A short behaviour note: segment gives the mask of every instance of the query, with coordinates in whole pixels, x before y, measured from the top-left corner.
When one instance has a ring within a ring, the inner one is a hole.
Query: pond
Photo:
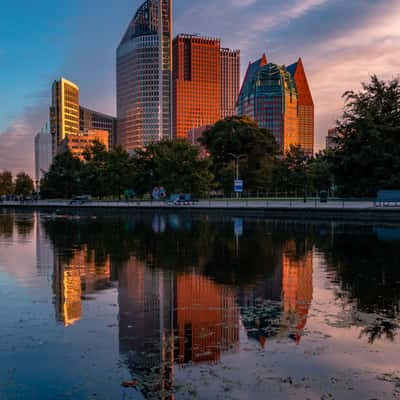
[[[400,226],[392,224],[371,224],[333,221],[283,220],[215,213],[166,212],[90,212],[70,214],[50,211],[24,212],[0,208],[0,399],[340,399],[400,399]]]

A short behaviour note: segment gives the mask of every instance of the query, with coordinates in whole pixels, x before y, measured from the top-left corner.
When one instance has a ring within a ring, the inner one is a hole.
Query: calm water
[[[400,397],[400,227],[332,222],[301,222],[200,214],[172,214],[62,215],[47,213],[17,213],[0,209],[0,399],[139,399],[144,398],[181,399],[391,399]],[[135,387],[122,387],[125,381]]]

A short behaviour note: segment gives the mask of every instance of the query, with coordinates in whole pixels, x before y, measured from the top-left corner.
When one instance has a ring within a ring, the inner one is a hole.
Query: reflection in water
[[[95,262],[94,250],[90,250],[84,245],[81,249],[77,249],[70,255],[56,254],[53,275],[53,289],[55,297],[56,315],[58,321],[62,322],[66,326],[72,325],[76,321],[80,319],[82,314],[82,297],[86,295],[107,287],[110,279],[110,263],[108,258],[99,264]]]
[[[392,340],[397,330],[400,311],[400,260],[396,229],[352,224],[288,222],[249,218],[234,218],[209,215],[163,214],[142,213],[142,215],[86,216],[36,215],[36,238],[38,271],[45,265],[51,270],[56,319],[68,327],[84,317],[83,304],[96,291],[117,286],[119,314],[118,322],[120,354],[145,397],[173,398],[174,366],[203,363],[217,364],[224,355],[240,352],[240,327],[244,327],[247,337],[259,343],[259,349],[275,338],[286,339],[300,345],[306,326],[313,295],[314,256],[324,255],[328,275],[339,299],[354,306],[345,310],[353,324],[362,327],[361,335],[367,336],[370,343],[382,339]],[[2,213],[0,217],[0,239],[11,239],[16,233],[19,238],[28,238],[34,227],[35,220],[32,214]],[[365,320],[360,317],[361,312],[371,316]]]

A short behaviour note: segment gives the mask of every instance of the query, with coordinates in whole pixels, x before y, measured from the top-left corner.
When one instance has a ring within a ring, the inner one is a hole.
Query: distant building
[[[314,105],[301,57],[297,62],[287,67],[287,69],[294,79],[296,84],[298,96],[298,119],[299,125],[298,132],[299,138],[298,143],[302,148],[307,156],[311,157],[314,152]]]
[[[53,154],[56,154],[57,148],[68,134],[76,134],[80,131],[79,122],[79,87],[74,83],[69,81],[64,78],[60,78],[60,80],[54,82],[52,86],[52,103],[50,107],[50,132],[53,136]]]
[[[109,141],[109,135],[108,131],[104,130],[89,130],[86,132],[80,132],[77,134],[71,134],[66,136],[59,146],[58,150],[59,154],[68,150],[75,156],[83,160],[83,154],[86,148],[93,144],[96,140],[105,145],[107,152],[109,149],[108,145]]]
[[[235,115],[236,111],[235,109],[240,87],[240,51],[223,48],[221,50],[221,118],[224,118]]]
[[[298,98],[295,81],[285,67],[276,64],[268,63],[264,54],[261,59],[249,65],[239,96],[237,107],[237,115],[246,115],[255,120],[259,127],[269,129],[284,152],[288,151],[291,145],[299,144],[298,111]]]
[[[153,141],[158,141],[164,138],[171,138],[171,86],[172,64],[171,56],[172,6],[172,0],[146,0],[139,8],[129,25],[117,49],[116,62],[118,137],[118,141],[128,152],[143,147]]]
[[[335,150],[337,146],[336,140],[338,137],[338,132],[337,128],[333,128],[328,130],[328,134],[326,138],[326,150]]]
[[[117,120],[115,117],[94,111],[80,105],[80,131],[83,132],[90,130],[105,130],[109,132],[108,148],[111,150],[116,143],[116,137],[117,133],[116,130],[117,124]]]
[[[40,189],[40,181],[44,175],[49,169],[52,162],[53,151],[52,137],[50,133],[42,131],[35,136],[35,170],[36,190],[39,191]]]

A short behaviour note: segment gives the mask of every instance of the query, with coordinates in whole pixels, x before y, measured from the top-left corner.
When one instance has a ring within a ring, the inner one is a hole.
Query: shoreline
[[[64,211],[75,213],[100,211],[105,212],[128,211],[153,212],[164,212],[217,213],[221,212],[225,215],[267,217],[285,219],[322,219],[363,221],[376,222],[389,222],[400,223],[400,207],[374,207],[373,201],[333,201],[326,203],[322,203],[312,200],[305,203],[301,201],[277,200],[201,200],[193,205],[176,205],[158,201],[113,201],[108,202],[92,201],[82,204],[71,204],[67,201],[7,202],[0,203],[0,208],[26,210],[45,210],[57,213]]]

